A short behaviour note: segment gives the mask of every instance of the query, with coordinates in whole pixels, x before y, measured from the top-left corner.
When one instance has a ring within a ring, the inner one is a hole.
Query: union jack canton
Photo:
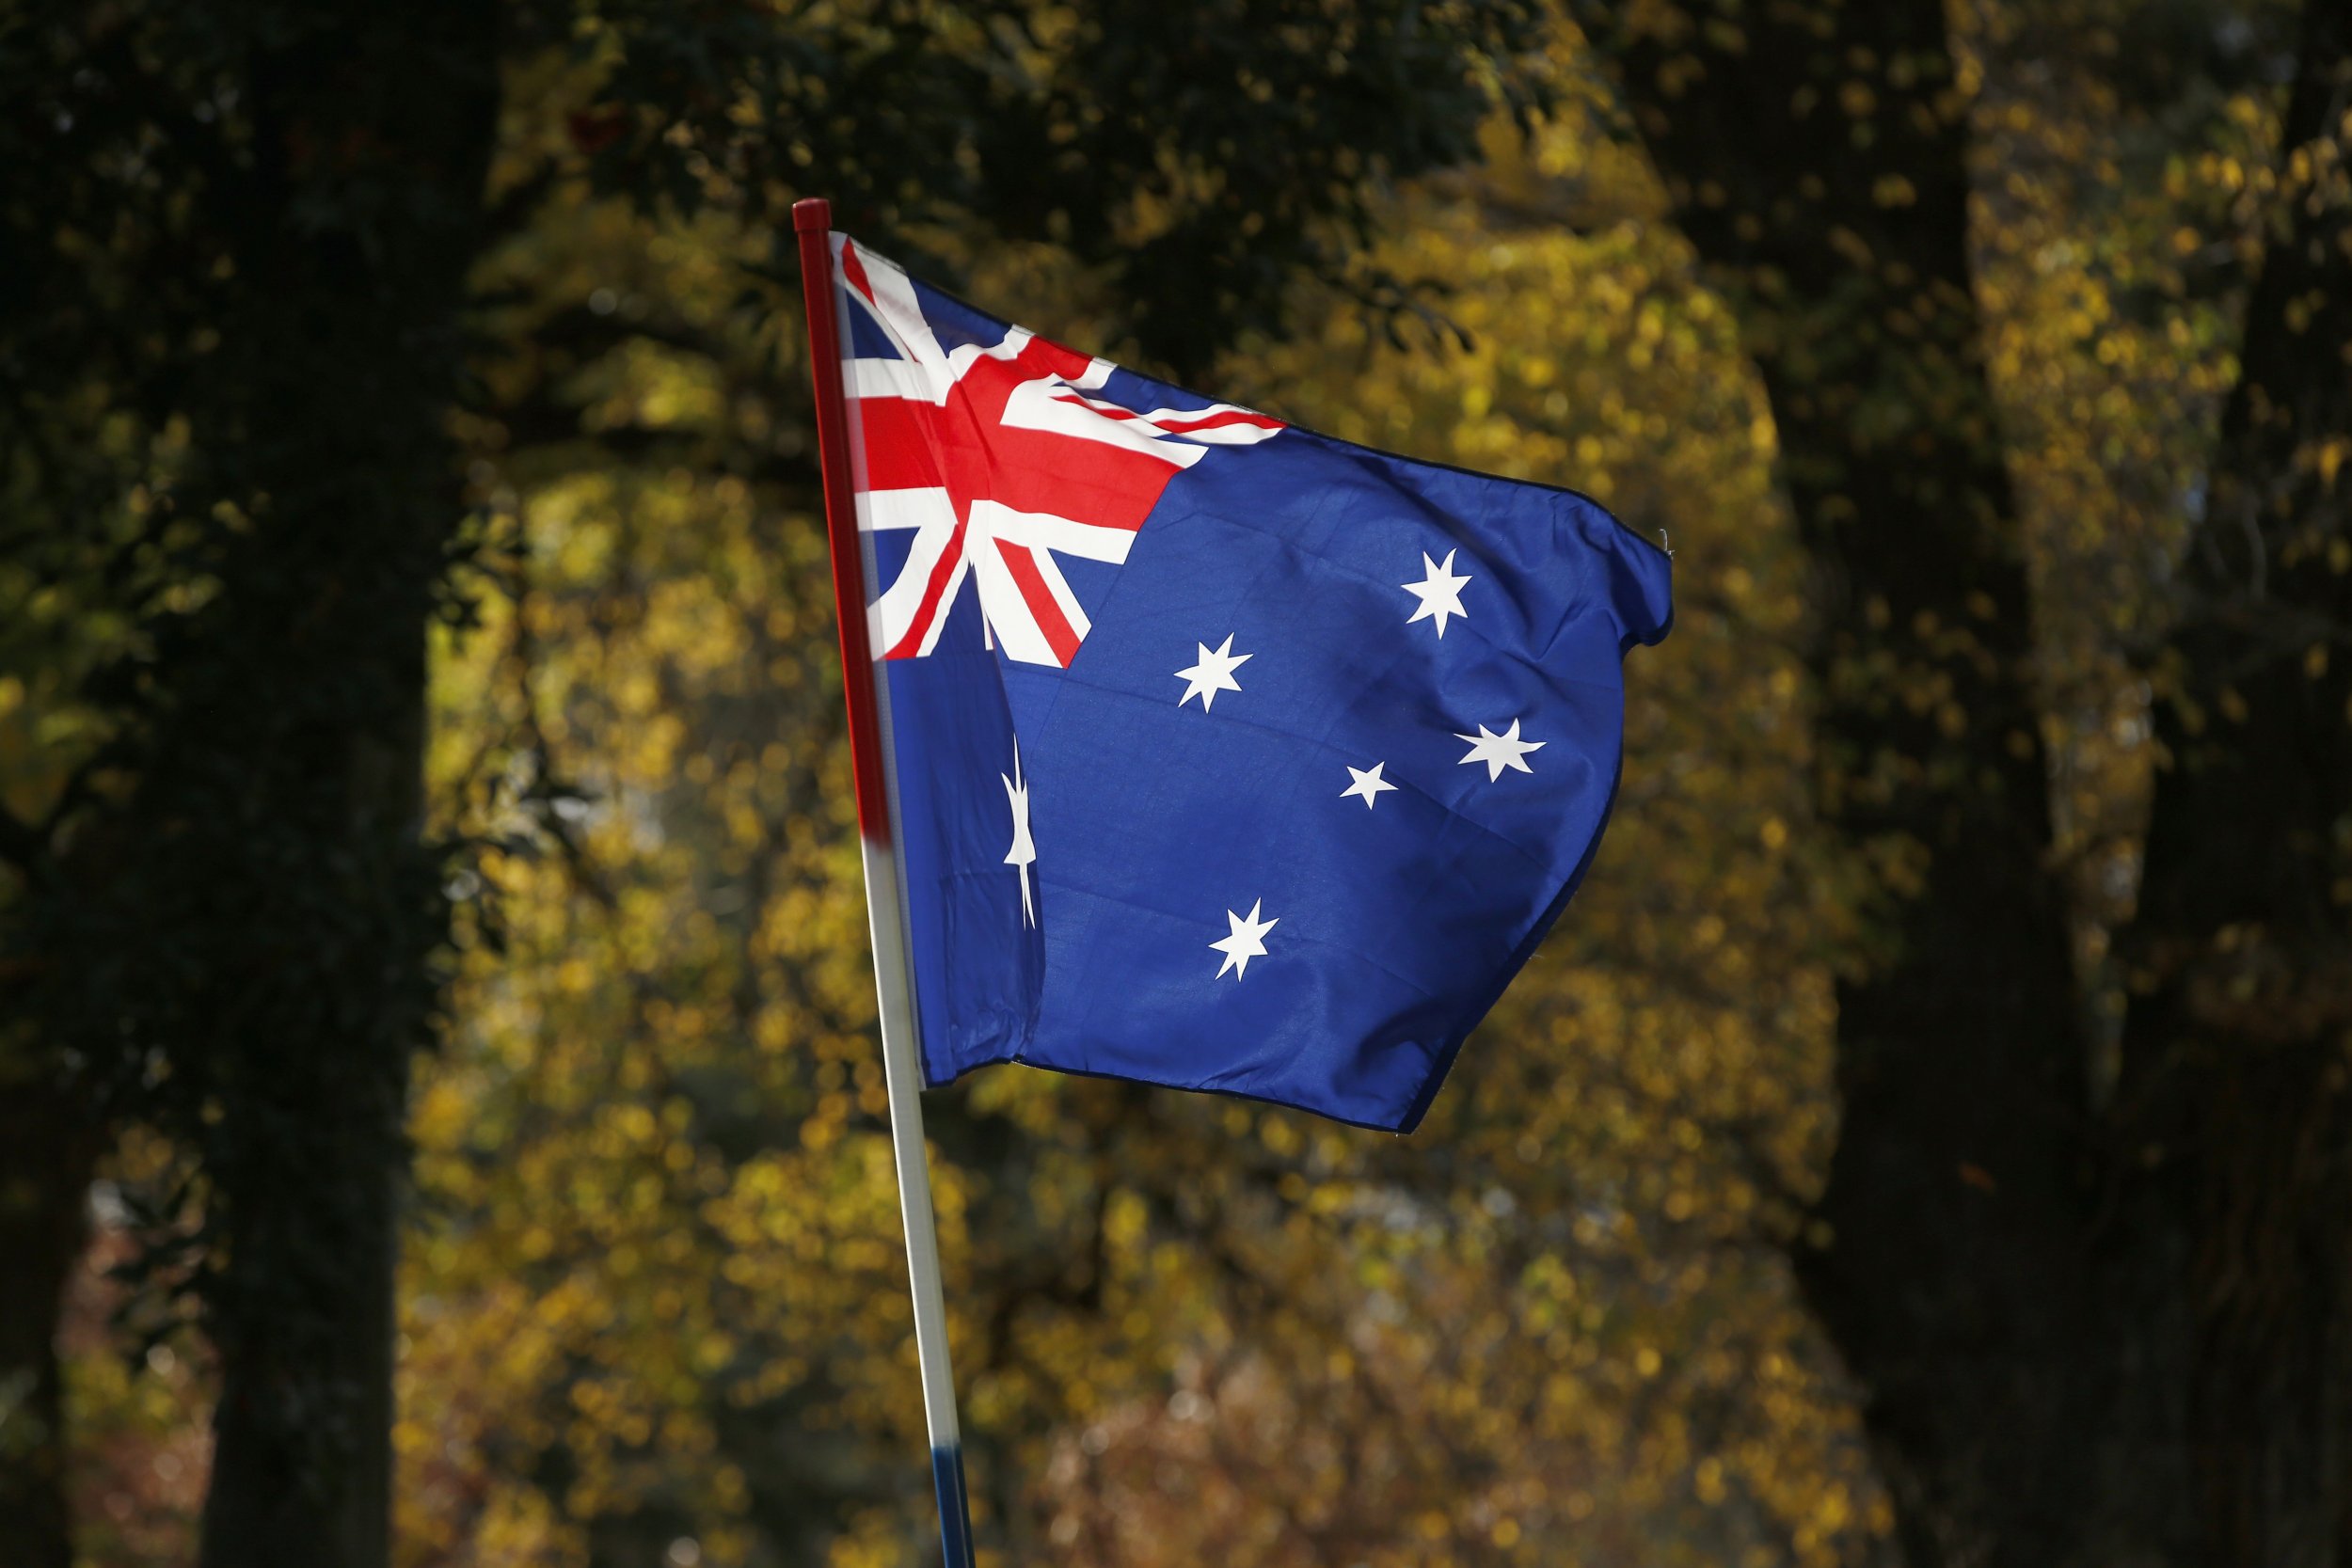
[[[1667,558],[1579,493],[1423,464],[1330,438],[1139,375],[982,315],[838,233],[831,236],[858,517],[867,554],[869,641],[882,665],[885,733],[925,1076],[933,1085],[1002,1061],[1248,1096],[1388,1130],[1416,1125],[1461,1045],[1565,906],[1596,849],[1619,775],[1625,650],[1663,638],[1671,619]]]

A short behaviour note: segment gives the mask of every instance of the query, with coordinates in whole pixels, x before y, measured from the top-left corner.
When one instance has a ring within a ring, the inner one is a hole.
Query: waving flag
[[[1566,903],[1597,845],[1619,775],[1624,651],[1662,638],[1670,619],[1668,560],[1580,494],[1414,462],[1322,436],[1080,355],[943,295],[830,229],[829,204],[812,197],[793,209],[804,277],[894,1148],[946,1568],[972,1568],[972,1543],[918,1086],[1002,1061],[1253,1097],[1376,1128],[1409,1130],[1422,1116],[1459,1048]]]
[[[1376,1128],[1408,1130],[1421,1118],[1460,1046],[1564,907],[1597,847],[1619,774],[1624,650],[1662,638],[1670,619],[1668,559],[1581,494],[1406,461],[1165,385],[991,319],[836,233],[831,236],[841,374],[883,731],[922,1071],[931,1085],[1003,1061],[1249,1096]]]

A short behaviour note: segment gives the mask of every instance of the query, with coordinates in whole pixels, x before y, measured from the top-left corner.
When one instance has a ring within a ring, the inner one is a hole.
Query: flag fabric
[[[848,421],[924,1075],[935,1086],[980,1066],[1007,1062],[1255,1098],[1371,1127],[1410,1131],[1464,1042],[1565,905],[1597,848],[1619,778],[1625,650],[1663,638],[1671,619],[1668,558],[1580,493],[1420,463],[1335,439],[1152,380],[989,318],[835,232],[831,236]]]

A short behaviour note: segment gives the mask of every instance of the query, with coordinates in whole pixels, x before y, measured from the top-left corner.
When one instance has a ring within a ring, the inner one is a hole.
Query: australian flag
[[[1671,619],[1668,558],[1581,494],[1405,460],[1184,391],[990,319],[837,233],[831,236],[852,461],[924,1075],[932,1085],[1004,1061],[1256,1098],[1372,1127],[1408,1132],[1422,1117],[1460,1047],[1565,907],[1596,851],[1620,774],[1624,651],[1662,639]]]

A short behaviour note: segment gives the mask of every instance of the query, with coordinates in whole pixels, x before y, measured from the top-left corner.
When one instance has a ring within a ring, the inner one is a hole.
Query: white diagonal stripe
[[[942,385],[953,378],[946,356],[921,310],[914,287],[906,274],[893,263],[860,246],[857,257],[873,293],[873,304],[884,330],[897,345]],[[837,276],[847,237],[837,231],[830,235]],[[843,276],[843,287],[855,298],[857,292]]]
[[[998,554],[995,540],[983,535],[968,540],[967,551],[979,556],[974,575],[980,605],[991,630],[1009,657],[1020,662],[1058,666],[1059,662],[1011,574]]]
[[[955,534],[952,510],[917,529],[907,560],[888,588],[868,607],[870,638],[874,657],[882,657],[911,629],[931,573]],[[930,626],[922,650],[929,653],[969,562],[967,550]]]
[[[1081,643],[1091,631],[1090,620],[1080,606],[1057,560],[1050,552],[1040,550],[1031,552],[1041,578],[1060,610],[1065,620]]]

